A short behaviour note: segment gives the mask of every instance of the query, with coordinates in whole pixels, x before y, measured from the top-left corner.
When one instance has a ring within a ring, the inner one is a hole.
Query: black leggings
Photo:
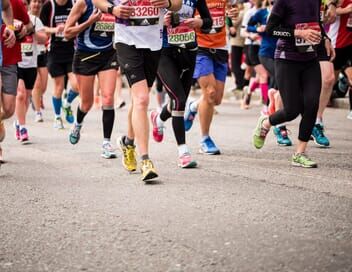
[[[244,86],[244,77],[245,71],[241,69],[242,57],[243,51],[243,47],[237,46],[232,46],[231,49],[231,63],[232,73],[234,74],[235,78],[236,88],[242,90]]]
[[[294,120],[300,113],[302,116],[299,129],[299,135],[298,139],[304,142],[308,142],[310,138],[316,119],[319,103],[321,88],[321,72],[319,62],[316,60],[301,62],[277,59],[279,60],[275,60],[275,71],[276,79],[284,107],[284,109],[277,111],[269,117],[270,124],[274,126],[283,123]]]
[[[178,145],[185,144],[185,133],[183,121],[183,115],[192,84],[197,51],[192,51],[174,47],[161,49],[162,51],[157,74],[170,98],[170,105],[164,107],[160,116],[161,120],[165,121],[172,116],[173,120],[172,125]]]

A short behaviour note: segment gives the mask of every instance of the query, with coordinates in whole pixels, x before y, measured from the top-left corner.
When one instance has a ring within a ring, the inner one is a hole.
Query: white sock
[[[25,125],[19,125],[21,131],[24,127],[26,129]]]
[[[185,144],[180,145],[178,147],[178,152],[180,158],[183,154],[187,153],[190,153],[189,150],[188,146]]]
[[[164,123],[161,119],[160,116],[160,115],[159,113],[156,119],[156,122],[158,127],[163,127]]]
[[[323,124],[323,122],[322,118],[317,117],[315,125],[316,124],[324,125]]]
[[[190,105],[190,110],[193,112],[197,112],[198,110],[199,100],[195,100],[197,101],[193,101]]]

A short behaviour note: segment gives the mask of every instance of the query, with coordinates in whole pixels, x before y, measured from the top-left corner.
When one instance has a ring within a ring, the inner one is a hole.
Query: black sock
[[[171,117],[171,114],[168,109],[168,105],[165,105],[162,109],[161,113],[160,114],[160,119],[165,122],[166,121]]]
[[[149,159],[149,155],[147,154],[141,156],[141,160],[148,160]]]
[[[244,84],[242,85],[246,86],[249,86],[250,80],[244,79]]]
[[[77,111],[76,120],[78,124],[81,124],[83,121],[87,113],[88,112],[85,112],[81,111],[80,107],[78,105]]]
[[[124,136],[123,138],[123,142],[127,147],[127,145],[132,146],[134,146],[134,139],[131,139],[126,136]]]
[[[177,145],[180,145],[185,144],[185,134],[184,121],[184,117],[174,116],[172,118],[172,124],[173,128],[177,143]]]
[[[113,129],[115,117],[115,110],[113,109],[103,109],[102,121],[103,123],[103,129],[104,139],[110,139]]]

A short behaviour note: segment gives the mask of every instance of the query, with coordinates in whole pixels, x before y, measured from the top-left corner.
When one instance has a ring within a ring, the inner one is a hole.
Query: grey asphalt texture
[[[52,115],[49,95],[47,95],[44,123],[33,123],[34,113],[29,111],[28,122],[31,144],[23,146],[13,138],[12,120],[7,121],[7,138],[2,145],[6,162],[0,169],[0,271],[237,271],[352,271],[352,121],[346,119],[347,110],[328,109],[325,116],[326,132],[331,141],[331,149],[317,148],[312,141],[309,145],[309,155],[319,163],[319,169],[303,169],[290,166],[289,159],[294,151],[294,147],[278,147],[271,131],[263,150],[254,150],[250,139],[261,107],[254,105],[247,111],[240,110],[238,102],[229,99],[217,109],[211,134],[222,151],[221,156],[209,156],[198,154],[200,136],[198,120],[186,137],[200,168],[184,170],[177,167],[177,151],[170,121],[166,124],[165,141],[159,145],[151,140],[151,156],[161,177],[151,186],[140,182],[140,173],[130,174],[122,168],[120,151],[116,160],[106,160],[100,157],[102,137],[101,110],[92,110],[86,118],[79,144],[73,147],[68,141],[69,125],[62,132],[52,129]],[[113,136],[115,148],[117,138],[126,132],[127,109],[118,110]],[[292,133],[290,137],[296,142],[299,119],[287,125]]]

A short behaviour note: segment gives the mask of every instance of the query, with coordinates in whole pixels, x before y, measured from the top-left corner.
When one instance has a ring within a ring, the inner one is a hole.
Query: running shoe
[[[241,103],[241,109],[249,109],[250,102],[251,100],[251,94],[249,90],[249,88],[247,85],[245,88],[244,86],[243,92],[244,94],[243,99]]]
[[[116,153],[112,146],[110,142],[105,142],[102,146],[102,152],[101,156],[106,159],[109,159],[116,158]]]
[[[278,145],[285,146],[292,146],[292,143],[289,137],[288,136],[288,132],[286,126],[281,126],[279,127],[274,127],[273,130],[275,137],[276,135]]]
[[[42,113],[41,112],[37,112],[35,115],[35,122],[43,122],[44,121],[42,115]]]
[[[275,96],[276,90],[271,88],[268,93],[269,98],[268,113],[270,115],[271,115],[276,112],[275,105]]]
[[[0,165],[6,162],[4,160],[3,157],[2,148],[0,145]]]
[[[269,117],[265,116],[260,116],[258,120],[257,125],[253,133],[253,144],[255,148],[260,149],[262,148],[265,142],[266,135],[267,135],[270,130],[263,127],[263,122]]]
[[[184,121],[185,131],[189,131],[191,128],[193,124],[193,122],[197,113],[196,111],[192,111],[191,108],[191,104],[194,102],[190,102],[186,104],[185,114],[184,117]]]
[[[26,128],[22,128],[20,131],[20,139],[19,139],[22,144],[23,142],[23,144],[28,142],[29,140],[28,132]]]
[[[204,154],[211,155],[220,155],[221,153],[219,149],[215,144],[212,139],[211,139],[210,136],[207,137],[201,141],[201,145],[200,150],[199,152]]]
[[[6,131],[4,123],[2,119],[0,119],[0,142],[1,142],[5,139],[6,133]]]
[[[119,139],[119,145],[121,150],[123,154],[122,161],[122,163],[125,169],[130,172],[136,171],[137,167],[136,154],[135,150],[135,146],[127,145],[124,144],[124,140],[125,136],[124,136]]]
[[[197,162],[194,160],[192,158],[190,153],[186,153],[179,157],[179,161],[178,166],[182,168],[193,168],[197,167]]]
[[[14,121],[15,135],[15,139],[20,140],[20,127],[17,122],[18,121]]]
[[[312,136],[314,141],[318,146],[323,147],[329,147],[330,143],[328,138],[325,136],[324,131],[324,126],[320,124],[315,124],[312,131]]]
[[[152,130],[153,137],[156,142],[162,142],[164,134],[163,131],[164,127],[162,126],[158,126],[157,121],[157,117],[158,119],[159,113],[157,111],[153,110],[151,113],[151,116],[150,116],[153,129]]]
[[[309,158],[306,154],[302,153],[298,154],[294,154],[292,157],[291,165],[306,168],[317,168],[317,163],[316,163]]]
[[[54,125],[53,126],[54,128],[59,130],[60,129],[64,129],[63,122],[61,117],[56,117],[54,121]]]
[[[74,118],[71,108],[71,106],[67,106],[69,107],[63,107],[63,109],[65,116],[66,121],[71,124],[74,122]]]
[[[78,143],[80,139],[80,133],[82,126],[83,125],[75,124],[74,125],[69,135],[69,140],[72,145],[74,145]]]
[[[145,159],[147,160],[142,160],[141,165],[142,181],[149,182],[147,181],[151,181],[150,180],[158,177],[158,174],[157,174],[153,164],[151,160],[149,159]]]
[[[347,120],[348,119],[352,120],[352,109],[347,116]]]

